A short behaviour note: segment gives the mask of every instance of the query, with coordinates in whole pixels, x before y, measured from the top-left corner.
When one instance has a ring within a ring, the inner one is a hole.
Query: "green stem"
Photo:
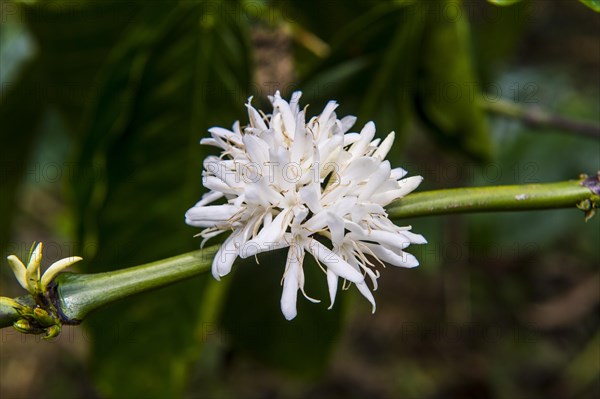
[[[4,300],[4,297],[0,297],[0,328],[11,326],[15,322],[21,318],[21,315],[17,312],[15,308],[11,306],[8,302]],[[31,295],[19,297],[14,300],[24,307],[32,308],[36,305],[35,301]]]
[[[598,196],[593,194],[590,188],[581,185],[581,181],[568,181],[564,182],[539,184],[497,186],[436,190],[411,194],[391,204],[386,208],[391,219],[459,213],[551,209],[573,207],[584,201],[589,200],[598,207],[599,202]]]
[[[92,311],[119,300],[136,294],[165,286],[209,271],[217,248],[214,246],[138,266],[104,273],[90,274],[60,273],[54,281],[56,289],[51,296],[51,300],[59,311],[59,316],[63,324],[77,324],[88,314]],[[10,326],[21,317],[14,308],[0,301],[0,328]],[[34,306],[35,302],[28,295],[15,299],[20,303],[26,306]]]
[[[55,281],[57,285],[57,296],[65,321],[76,323],[80,321],[91,311],[116,301],[136,294],[165,286],[209,271],[217,247],[214,246],[139,266],[108,272],[96,274],[85,274],[65,273],[58,276]]]
[[[389,205],[387,211],[392,219],[467,212],[512,211],[573,207],[577,206],[589,212],[600,205],[600,183],[597,176],[585,180],[554,183],[438,190],[412,194]],[[116,271],[96,274],[84,274],[64,273],[57,276],[53,283],[49,299],[58,310],[58,316],[63,324],[77,324],[91,312],[103,306],[139,293],[162,287],[209,271],[218,246],[207,248],[146,264]],[[21,317],[14,307],[10,306],[11,301],[5,298],[0,304],[0,328],[10,326]],[[15,299],[21,304],[28,307],[36,306],[30,295]]]

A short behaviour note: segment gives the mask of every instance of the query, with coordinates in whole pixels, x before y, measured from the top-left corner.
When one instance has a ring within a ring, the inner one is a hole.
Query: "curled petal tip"
[[[32,272],[39,269],[39,268],[41,261],[42,252],[43,246],[41,242],[35,246],[35,248],[31,254],[27,267],[28,273],[31,269]]]
[[[52,264],[41,277],[41,282],[42,290],[45,292],[46,288],[55,277],[56,275],[65,269],[73,265],[73,264],[82,260],[82,258],[78,256],[74,256],[62,259]]]
[[[23,288],[27,289],[26,267],[15,255],[11,255],[6,258],[18,282]]]
[[[214,271],[212,273],[213,278],[217,281],[221,281],[221,276],[217,273]]]
[[[284,316],[287,321],[294,319],[297,315],[296,301],[295,298],[283,298],[283,295],[280,304],[282,313]],[[285,293],[284,296],[286,296]]]
[[[10,255],[7,257],[7,261],[8,261],[10,266],[14,268],[26,270],[24,264],[20,261],[18,257],[14,255]]]

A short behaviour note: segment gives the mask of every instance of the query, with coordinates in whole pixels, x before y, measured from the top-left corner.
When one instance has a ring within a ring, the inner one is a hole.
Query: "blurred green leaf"
[[[580,0],[580,2],[581,2],[596,12],[600,12],[600,0]]]
[[[507,6],[523,1],[521,0],[488,0],[490,3],[501,6]]]
[[[419,42],[423,29],[423,18],[414,18],[409,11],[409,17],[402,13],[391,41],[374,73],[360,110],[359,115],[364,121],[374,117],[378,109],[392,98],[396,115],[395,119],[397,124],[394,130],[399,130],[403,124],[407,122],[410,109],[410,101],[414,88],[414,80],[410,77],[414,76],[416,65],[416,57],[410,56],[417,53]]]
[[[513,7],[497,7],[490,5],[484,5],[486,14],[490,17],[474,19],[471,25],[473,45],[476,61],[477,74],[481,80],[482,92],[493,92],[495,85],[495,80],[500,72],[504,70],[521,42],[526,28],[530,25],[532,2],[520,2]]]
[[[44,106],[40,97],[36,95],[39,85],[40,72],[38,59],[34,59],[25,66],[15,82],[3,82],[2,92],[0,94],[0,120],[2,124],[0,131],[0,148],[2,148],[2,159],[0,163],[0,220],[0,250],[3,255],[10,236],[11,223],[15,214],[16,196],[24,172],[35,141],[37,131],[44,113]]]
[[[332,99],[343,99],[342,108],[359,115],[359,123],[374,120],[377,124],[379,135],[384,136],[392,130],[401,133],[409,118],[411,108],[417,62],[424,22],[421,5],[406,1],[378,3],[363,12],[355,12],[353,17],[331,39],[332,50],[330,56],[314,67],[301,81],[301,86],[307,95],[307,99],[310,103]],[[399,147],[395,145],[392,151],[396,151]]]
[[[303,77],[300,83],[310,103],[328,98],[344,98],[343,106],[358,113],[359,121],[376,120],[381,136],[392,130],[401,133],[412,115],[413,107],[426,126],[443,142],[476,159],[483,160],[491,158],[492,146],[484,113],[478,105],[481,88],[476,77],[470,49],[469,23],[466,18],[467,13],[456,1],[432,1],[428,2],[393,2],[379,3],[362,12],[358,12],[331,38],[331,54]],[[440,16],[440,9],[462,11],[454,18],[450,15]],[[394,151],[399,151],[400,146],[394,146]],[[392,158],[401,156],[393,153]]]
[[[25,2],[21,4],[24,17],[29,29],[34,37],[41,66],[40,71],[41,75],[39,91],[42,95],[45,102],[57,107],[66,122],[70,133],[76,132],[80,126],[82,116],[90,98],[94,95],[97,74],[104,64],[109,53],[122,36],[123,32],[139,11],[140,1],[103,0],[103,1],[57,2]]]
[[[305,257],[303,269],[305,273],[307,295],[322,302],[318,304],[310,303],[298,290],[298,316],[289,322],[281,313],[280,302],[282,288],[280,284],[286,265],[287,250],[281,250],[259,257],[260,264],[255,264],[254,258],[237,263],[234,275],[224,278],[233,278],[228,299],[224,311],[222,321],[223,327],[233,339],[234,346],[275,367],[305,377],[315,377],[321,374],[327,366],[332,349],[341,330],[344,300],[348,293],[339,291],[335,306],[328,311],[329,299],[325,276],[310,254]]]
[[[368,0],[361,0],[353,2],[352,7],[343,7],[337,2],[325,2],[318,0],[305,0],[303,1],[284,1],[280,3],[283,18],[299,24],[312,33],[329,43],[338,34],[339,28],[357,16],[369,12],[373,7],[373,2]]]
[[[423,45],[421,49],[421,64],[416,99],[416,108],[422,120],[441,141],[478,160],[491,159],[492,143],[485,115],[478,103],[480,96],[480,87],[475,76],[470,50],[469,25],[464,11],[456,18],[439,18],[435,12],[428,13],[429,17]],[[439,7],[446,3],[456,3],[452,0],[444,0],[443,3],[427,2],[429,7]]]
[[[250,65],[245,30],[232,20],[218,19],[221,14],[210,13],[197,2],[183,2],[174,7],[170,2],[157,2],[145,8],[123,41],[110,56],[110,61],[102,72],[97,96],[86,117],[84,142],[79,157],[74,196],[78,204],[81,236],[85,238],[83,248],[96,247],[98,252],[88,264],[89,271],[111,270],[162,258],[197,248],[199,242],[191,237],[196,232],[184,225],[184,212],[200,197],[203,150],[197,143],[211,124],[233,121],[243,111],[243,102],[237,97],[249,87]],[[181,396],[186,385],[190,367],[199,355],[207,330],[212,331],[225,285],[206,276],[153,293],[148,293],[93,315],[87,324],[92,336],[92,370],[100,391],[108,397],[132,397],[159,398]]]

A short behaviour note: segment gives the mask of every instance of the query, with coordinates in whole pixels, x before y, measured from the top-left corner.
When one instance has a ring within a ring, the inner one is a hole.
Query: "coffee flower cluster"
[[[284,270],[281,310],[288,321],[295,318],[298,289],[308,299],[314,302],[304,291],[303,260],[307,252],[315,258],[326,275],[332,307],[337,293],[339,278],[356,285],[361,294],[370,301],[375,312],[375,301],[367,282],[368,277],[376,290],[379,273],[375,267],[377,263],[406,267],[418,266],[417,258],[404,251],[409,245],[427,243],[423,236],[411,232],[411,226],[396,226],[389,219],[384,207],[414,190],[423,179],[419,176],[405,178],[406,170],[393,168],[385,158],[395,140],[393,131],[383,140],[375,139],[375,125],[369,121],[359,133],[348,133],[357,119],[351,115],[338,120],[335,111],[337,103],[329,102],[321,114],[306,122],[304,109],[299,108],[300,92],[294,93],[289,103],[277,93],[270,98],[273,108],[271,115],[258,112],[248,101],[249,124],[243,127],[236,121],[231,130],[215,127],[209,130],[211,137],[203,139],[200,143],[219,147],[222,151],[221,157],[209,156],[204,161],[203,184],[209,191],[185,214],[186,224],[202,228],[203,242],[221,233],[232,231],[214,258],[211,271],[217,280],[229,273],[236,257],[247,258],[265,251],[288,247],[287,263]]]

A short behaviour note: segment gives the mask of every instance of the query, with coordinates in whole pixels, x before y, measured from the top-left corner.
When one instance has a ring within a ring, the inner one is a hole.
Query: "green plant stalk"
[[[391,219],[458,213],[529,210],[577,207],[589,212],[600,206],[599,187],[598,178],[555,183],[452,189],[437,190],[411,194],[389,205],[387,210]],[[88,274],[61,273],[52,283],[49,298],[58,311],[58,316],[63,324],[77,324],[92,311],[124,298],[184,280],[209,271],[218,246],[214,246],[173,257],[134,267],[104,273]],[[0,328],[8,327],[21,318],[17,310],[10,305],[10,299],[6,298],[0,304]],[[31,307],[34,302],[29,295],[15,299],[23,305]]]
[[[533,128],[538,128],[557,129],[565,132],[598,139],[600,136],[600,125],[590,121],[576,120],[562,116],[553,114],[538,108],[530,107],[524,107],[520,104],[505,100],[491,101],[480,99],[478,104],[484,109],[489,112],[502,116],[520,120],[525,124]]]
[[[173,257],[134,267],[108,272],[96,274],[87,274],[65,273],[56,277],[56,292],[65,321],[77,323],[83,319],[89,312],[105,305],[138,293],[162,287],[209,271],[218,246],[212,246],[204,249],[194,251]]]
[[[59,312],[58,316],[63,324],[77,324],[92,311],[119,300],[140,293],[163,287],[204,273],[210,270],[213,258],[218,247],[213,246],[142,265],[114,271],[94,274],[61,273],[56,278],[50,288],[49,298]],[[10,326],[21,318],[20,314],[13,308],[3,301],[0,305],[0,328]],[[35,303],[30,295],[22,296],[15,300],[25,306],[33,306]]]
[[[555,183],[497,186],[467,188],[447,189],[414,193],[392,203],[386,209],[391,219],[461,213],[553,209],[574,207],[584,201],[590,201],[598,208],[599,198],[587,187],[582,185],[580,180]]]

